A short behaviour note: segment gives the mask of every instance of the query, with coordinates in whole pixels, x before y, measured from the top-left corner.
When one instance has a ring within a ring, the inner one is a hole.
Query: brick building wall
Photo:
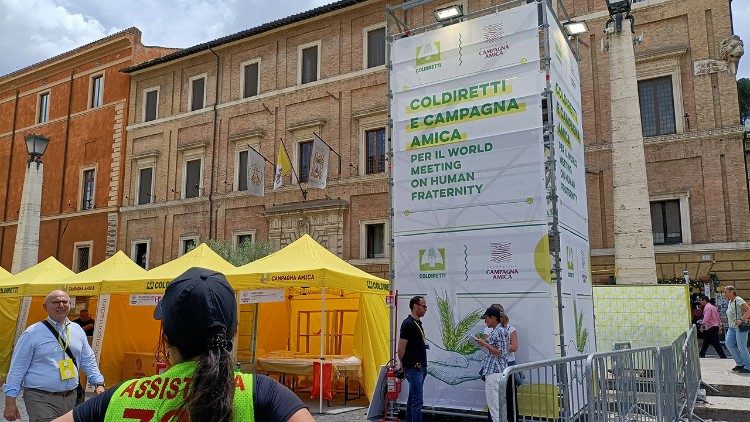
[[[28,155],[24,140],[26,135],[33,133],[49,137],[50,144],[43,158],[44,166],[40,235],[39,261],[53,255],[64,264],[75,270],[80,270],[76,255],[88,256],[88,266],[102,261],[115,251],[117,213],[121,197],[121,176],[124,157],[121,150],[124,146],[130,84],[129,76],[118,71],[133,63],[133,57],[153,58],[175,50],[143,47],[140,41],[141,32],[134,27],[4,76],[0,77],[0,162],[4,163],[0,170],[0,197],[4,198],[0,207],[0,266],[11,268],[23,182]],[[94,170],[92,194],[86,197],[83,176],[87,170]],[[100,103],[94,97],[96,78],[100,78],[102,96]],[[40,116],[44,95],[48,99],[47,120]]]
[[[634,3],[635,35],[644,34],[644,43],[635,46],[637,74],[640,81],[670,77],[676,126],[673,133],[644,137],[649,193],[652,202],[679,201],[682,241],[676,244],[655,246],[658,277],[681,277],[683,270],[688,270],[692,278],[705,278],[712,271],[717,273],[722,284],[735,284],[746,297],[750,294],[750,218],[745,158],[738,109],[735,75],[725,71],[708,72],[696,71],[696,65],[706,60],[720,60],[720,41],[732,34],[728,1],[698,1],[648,0]],[[588,196],[594,281],[604,282],[614,272],[611,149],[611,112],[609,105],[609,56],[601,48],[606,11],[604,2],[569,0],[564,3],[570,15],[587,21],[590,29],[580,44]]]
[[[364,132],[386,124],[386,70],[381,66],[368,69],[364,63],[365,30],[384,24],[385,1],[363,1],[273,28],[215,43],[212,51],[202,48],[132,70],[131,103],[128,124],[128,145],[123,184],[125,191],[119,247],[131,253],[139,242],[147,245],[150,267],[179,256],[184,240],[215,238],[231,240],[249,232],[280,247],[307,232],[342,257],[382,276],[388,275],[387,257],[367,259],[367,224],[388,223],[388,194],[386,173],[364,174]],[[685,268],[696,278],[715,270],[724,283],[736,282],[741,289],[750,289],[750,216],[734,76],[724,71],[695,75],[694,62],[719,58],[718,43],[732,32],[727,1],[703,1],[647,0],[635,4],[637,33],[644,32],[646,42],[636,47],[638,74],[643,80],[670,76],[674,93],[675,133],[645,137],[650,199],[654,201],[675,200],[680,206],[682,241],[675,245],[656,245],[658,276],[679,276]],[[590,29],[580,43],[592,253],[594,279],[601,282],[614,272],[613,243],[608,56],[599,49],[605,17],[604,2],[585,0],[562,1],[570,15],[588,20]],[[251,145],[273,162],[282,141],[296,164],[298,143],[313,139],[315,132],[323,137],[341,156],[341,174],[334,154],[329,169],[329,186],[321,191],[302,184],[302,190],[287,177],[283,189],[271,191],[272,165],[266,165],[266,197],[261,199],[237,190],[239,153]],[[319,81],[299,84],[300,49],[317,44],[321,56]],[[203,159],[199,197],[183,200],[185,160]],[[240,65],[259,60],[259,95],[242,99]],[[196,75],[205,75],[205,107],[189,112],[190,83]],[[139,171],[153,168],[153,203],[138,205]],[[431,22],[436,3],[398,15],[413,28]],[[145,92],[158,88],[158,118],[143,122]],[[486,8],[498,2],[467,1],[468,11]]]

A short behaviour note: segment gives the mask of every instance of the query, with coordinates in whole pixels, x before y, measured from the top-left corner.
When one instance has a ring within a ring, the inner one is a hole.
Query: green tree
[[[246,241],[234,246],[231,242],[211,239],[206,242],[208,246],[224,259],[236,266],[241,266],[259,259],[268,255],[273,251],[271,242],[267,241],[254,242]]]
[[[742,78],[737,81],[740,111],[740,120],[743,125],[745,121],[750,118],[750,79],[746,78]]]

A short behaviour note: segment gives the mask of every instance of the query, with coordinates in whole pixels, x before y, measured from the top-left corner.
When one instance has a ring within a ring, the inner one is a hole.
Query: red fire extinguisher
[[[393,401],[398,400],[399,395],[401,390],[401,381],[397,377],[395,368],[390,365],[386,373],[387,389],[386,394],[386,398]]]
[[[392,421],[399,421],[397,400],[401,391],[401,381],[402,377],[399,377],[399,370],[396,369],[396,364],[395,359],[389,362],[385,375],[386,387],[384,414],[384,418],[380,420],[381,422]]]

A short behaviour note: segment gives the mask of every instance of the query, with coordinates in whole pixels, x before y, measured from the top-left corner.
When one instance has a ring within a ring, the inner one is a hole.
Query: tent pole
[[[325,303],[326,289],[324,285],[322,288],[322,303],[321,326],[320,353],[319,378],[319,414],[322,414],[323,392],[323,369],[325,349],[324,343],[325,339],[325,329],[326,325],[325,310]]]

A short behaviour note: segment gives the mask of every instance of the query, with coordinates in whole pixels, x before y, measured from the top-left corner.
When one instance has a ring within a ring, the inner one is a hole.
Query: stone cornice
[[[666,143],[689,140],[701,140],[729,136],[735,136],[740,140],[745,130],[743,126],[734,126],[705,131],[689,132],[651,137],[644,138],[644,145],[652,145]],[[586,146],[584,151],[589,152],[604,151],[611,150],[612,145],[608,141]]]
[[[295,132],[302,131],[307,129],[324,127],[327,123],[325,119],[316,119],[308,121],[302,122],[290,126],[286,129],[290,132]]]

